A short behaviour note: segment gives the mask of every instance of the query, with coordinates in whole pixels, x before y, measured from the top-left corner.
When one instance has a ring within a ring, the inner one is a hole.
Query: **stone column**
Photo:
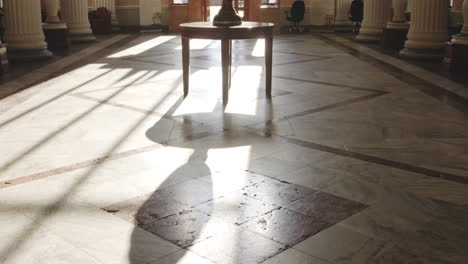
[[[407,0],[393,0],[392,5],[393,3],[393,16],[392,20],[387,23],[386,28],[393,29],[405,29],[405,30],[409,28],[409,23],[407,23],[406,14],[405,14],[407,7]]]
[[[47,13],[47,16],[46,23],[43,24],[43,28],[44,30],[53,29],[63,29],[67,28],[66,24],[62,22],[58,16],[58,0],[45,0],[44,2]]]
[[[393,6],[393,15],[392,20],[387,23],[383,33],[382,42],[384,49],[388,50],[399,51],[403,49],[407,37],[409,26],[406,17],[405,13],[407,8],[407,0],[393,0],[392,4]]]
[[[454,35],[451,41],[453,44],[462,45],[468,45],[468,0],[465,0],[463,3],[462,8],[462,12],[464,21],[464,25],[460,33],[456,35]]]
[[[112,25],[114,26],[118,26],[119,24],[116,14],[115,7],[115,0],[95,0],[94,5],[95,9],[97,9],[101,7],[105,7],[106,8],[112,12]]]
[[[43,29],[46,41],[50,50],[68,49],[70,45],[70,41],[68,29],[65,23],[62,22],[58,16],[58,0],[43,0],[44,6],[47,12],[47,17],[46,21],[43,25]]]
[[[40,1],[22,0],[5,0],[3,1],[5,12],[5,32],[4,37],[5,41],[8,45],[8,53],[11,60],[25,60],[47,58],[53,54],[49,51],[48,51],[41,25],[41,12]]]
[[[452,4],[452,8],[451,11],[454,12],[461,12],[462,8],[462,6],[463,0],[453,0]]]
[[[337,0],[336,5],[336,13],[335,26],[335,30],[339,32],[351,32],[353,28],[353,25],[349,18],[349,12],[352,0]]]
[[[69,29],[70,35],[72,42],[87,42],[94,41],[96,39],[91,30],[88,15],[88,1],[84,0],[61,0],[61,14],[63,19],[66,23]]]
[[[383,30],[390,16],[390,8],[391,0],[364,0],[364,16],[362,25],[356,40],[361,41],[379,41],[381,38]]]
[[[444,46],[448,39],[448,30],[449,0],[413,0],[412,13],[410,28],[408,35],[408,39],[405,43],[405,48],[400,53],[401,56],[411,58],[416,58],[439,59],[443,57]]]

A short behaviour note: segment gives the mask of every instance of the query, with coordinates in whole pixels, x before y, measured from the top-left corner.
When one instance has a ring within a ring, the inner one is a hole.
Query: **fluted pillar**
[[[448,30],[449,0],[413,0],[412,13],[410,28],[408,35],[408,39],[405,43],[405,48],[400,53],[403,57],[416,58],[438,59],[442,58],[445,44],[448,39]]]
[[[461,12],[462,10],[462,6],[463,0],[453,0],[452,4],[452,8],[451,11],[454,12]]]
[[[46,58],[52,55],[50,51],[48,51],[41,25],[41,12],[40,1],[22,0],[5,0],[3,1],[5,12],[5,32],[4,37],[5,41],[8,45],[8,53],[11,60],[24,60]]]
[[[353,28],[353,25],[349,18],[349,12],[352,0],[337,0],[336,5],[336,13],[335,26],[335,30],[339,32],[351,32]]]
[[[70,35],[72,42],[87,42],[94,41],[96,39],[91,30],[88,15],[88,0],[61,0],[61,12],[63,20],[65,21],[69,29]]]
[[[97,9],[101,7],[104,7],[111,11],[112,15],[112,25],[114,26],[118,26],[119,23],[116,15],[115,6],[115,0],[95,0],[94,6],[96,10]]]
[[[409,23],[407,23],[406,15],[407,3],[408,5],[407,0],[394,0],[392,1],[393,9],[393,15],[392,20],[387,23],[386,28],[393,29],[405,29],[405,30],[409,28]]]
[[[43,25],[43,29],[46,30],[51,29],[63,29],[67,28],[66,24],[62,22],[58,16],[58,10],[59,6],[58,4],[58,0],[44,0],[45,7],[47,12],[47,17],[46,21]]]
[[[364,16],[361,28],[358,36],[355,38],[360,41],[379,41],[381,38],[383,30],[390,16],[390,8],[391,0],[364,0]]]
[[[468,45],[468,0],[463,1],[462,10],[464,25],[460,33],[456,35],[454,35],[451,41],[453,44],[464,45]]]

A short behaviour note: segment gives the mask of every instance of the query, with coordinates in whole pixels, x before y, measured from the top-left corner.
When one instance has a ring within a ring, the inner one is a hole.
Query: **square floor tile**
[[[262,236],[240,228],[234,228],[227,232],[210,238],[200,242],[189,248],[189,250],[218,264],[250,264],[259,263],[283,251],[286,247],[286,246]]]
[[[221,218],[222,220],[235,225],[239,225],[249,220],[257,217],[278,208],[278,206],[255,199],[242,194],[239,192],[235,192],[224,197],[213,200],[209,202],[198,205],[194,209],[201,211],[209,215]]]
[[[282,206],[286,204],[290,203],[303,197],[309,194],[316,192],[317,190],[312,189],[302,186],[268,178],[264,181],[242,189],[242,192],[248,196],[262,201],[271,203],[276,204]]]
[[[328,227],[330,224],[324,221],[301,214],[284,208],[275,210],[264,215],[249,221],[240,226],[242,227],[266,237],[287,245],[292,246],[302,241]]]
[[[347,199],[322,192],[316,192],[284,206],[289,209],[332,224],[339,222],[356,213],[366,208],[367,205]]]
[[[186,247],[203,240],[216,234],[225,231],[226,225],[217,219],[195,210],[191,210],[185,211],[154,221],[141,227],[147,231],[165,239],[181,247]]]
[[[134,222],[138,225],[141,226],[170,215],[186,210],[190,209],[190,207],[171,199],[167,200],[163,200],[156,196],[156,197],[151,194],[139,197],[114,205],[102,209],[108,212],[113,213],[123,219],[129,221]]]
[[[246,171],[242,169],[230,169],[227,171],[221,171],[212,173],[211,175],[198,178],[198,180],[204,181],[212,185],[215,193],[225,192],[225,194],[236,191],[240,190],[248,186],[264,181],[267,177],[257,174]]]
[[[209,183],[195,179],[178,184],[167,187],[157,191],[153,196],[161,199],[162,200],[168,200],[172,199],[189,206],[194,206],[199,204],[210,200],[217,197],[213,197],[213,192],[212,185]]]

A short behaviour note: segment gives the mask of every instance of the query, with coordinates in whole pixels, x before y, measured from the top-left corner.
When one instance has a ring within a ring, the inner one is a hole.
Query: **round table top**
[[[219,26],[215,26],[210,22],[197,22],[185,23],[178,25],[182,28],[193,29],[228,29],[226,30],[233,29],[242,29],[263,28],[267,28],[274,27],[274,23],[261,22],[257,22],[243,21],[241,25],[235,26],[225,27]]]

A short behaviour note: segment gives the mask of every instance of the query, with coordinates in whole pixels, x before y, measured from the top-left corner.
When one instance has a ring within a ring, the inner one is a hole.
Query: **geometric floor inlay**
[[[214,192],[210,183],[206,180],[195,179],[160,189],[153,193],[104,208],[108,212],[134,223],[145,230],[191,251],[216,263],[258,263],[263,261],[366,208],[365,204],[328,194],[317,190],[256,174],[252,174],[252,179],[233,191],[232,189],[223,193]]]

